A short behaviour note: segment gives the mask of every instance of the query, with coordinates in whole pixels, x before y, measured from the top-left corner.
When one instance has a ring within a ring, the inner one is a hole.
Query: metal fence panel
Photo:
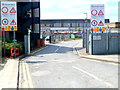
[[[120,33],[94,33],[93,36],[93,48],[92,45],[92,38],[90,33],[89,40],[90,41],[89,48],[89,53],[92,54],[120,54],[120,48],[119,44],[120,38]]]

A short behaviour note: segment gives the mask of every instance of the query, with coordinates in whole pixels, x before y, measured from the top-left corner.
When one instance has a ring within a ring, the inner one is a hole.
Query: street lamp
[[[85,48],[85,34],[84,36],[85,32],[84,34],[85,30],[84,31],[85,27],[85,23],[87,22],[87,13],[83,13],[86,14],[86,18],[84,19],[83,26],[83,48]],[[86,26],[87,26],[87,25],[86,24]]]
[[[83,13],[86,14],[86,17],[84,21],[86,29],[85,32],[86,36],[85,43],[86,41],[85,47],[86,45],[86,52],[88,52],[88,47],[89,49],[88,45],[89,43],[88,42],[89,32],[87,31],[88,25],[87,27],[87,22],[88,14],[87,13]]]
[[[88,14],[87,13],[83,13],[86,14],[86,18],[85,19],[89,18],[88,17]]]

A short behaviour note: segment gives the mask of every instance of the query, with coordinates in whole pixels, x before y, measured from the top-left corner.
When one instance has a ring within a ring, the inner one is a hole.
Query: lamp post
[[[88,14],[87,13],[83,13],[86,14],[86,18],[85,19],[89,18],[88,17]]]
[[[84,32],[85,32],[84,28],[85,30],[85,25],[87,21],[87,13],[83,13],[86,14],[86,18],[84,20],[83,25],[83,48],[85,48],[85,33]],[[86,24],[86,26],[87,26],[87,25]]]

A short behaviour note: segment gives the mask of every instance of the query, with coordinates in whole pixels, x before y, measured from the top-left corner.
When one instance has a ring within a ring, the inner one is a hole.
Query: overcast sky
[[[111,22],[117,22],[118,20],[118,1],[120,0],[40,0],[41,4],[41,18],[44,19],[84,19],[86,17],[84,13],[88,12],[86,13],[88,13],[88,18],[90,18],[90,5],[93,4],[104,4],[105,6],[105,17],[106,19],[110,19]]]

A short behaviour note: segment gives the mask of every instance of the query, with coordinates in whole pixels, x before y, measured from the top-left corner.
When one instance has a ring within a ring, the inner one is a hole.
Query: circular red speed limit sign
[[[92,26],[97,26],[98,22],[95,20],[94,20],[91,22]]]
[[[2,13],[8,13],[8,8],[7,7],[3,7],[2,9]]]
[[[8,18],[7,20],[6,18],[2,20],[2,24],[4,25],[8,25]]]
[[[91,13],[93,16],[96,16],[98,12],[96,11],[98,10],[92,10]]]

